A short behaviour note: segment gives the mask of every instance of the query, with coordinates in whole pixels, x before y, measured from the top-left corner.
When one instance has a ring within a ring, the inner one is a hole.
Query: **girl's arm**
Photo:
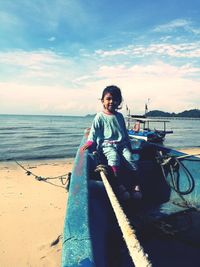
[[[82,151],[84,151],[88,149],[92,146],[94,142],[90,141],[87,141],[80,149]]]
[[[90,130],[88,136],[87,141],[80,149],[81,151],[85,151],[85,150],[90,148],[94,143],[96,143],[97,138],[99,133],[100,126],[100,122],[98,116],[96,115],[93,122]]]

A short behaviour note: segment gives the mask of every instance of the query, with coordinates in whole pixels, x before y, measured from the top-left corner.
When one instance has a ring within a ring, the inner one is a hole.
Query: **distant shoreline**
[[[176,120],[200,120],[200,117],[171,117],[157,116],[147,116],[147,118],[152,118],[161,119]]]
[[[86,118],[92,118],[96,115],[95,114],[79,115],[49,115],[29,114],[0,114],[0,116],[7,116],[28,117],[58,117],[63,117]],[[200,117],[180,117],[162,116],[148,116],[148,115],[145,117],[150,118],[162,119],[175,120],[200,120]]]
[[[198,109],[192,109],[190,110],[186,110],[178,113],[172,112],[172,113],[159,110],[152,110],[146,113],[145,116],[150,117],[156,117],[172,119],[200,119],[200,110]],[[60,117],[85,117],[85,118],[89,117],[94,117],[96,113],[91,113],[84,115],[79,115],[61,114],[0,114],[0,116],[35,116]]]
[[[160,111],[161,110],[153,110],[146,113],[145,115],[149,117],[160,117],[177,118],[193,118],[200,119],[200,110],[198,109],[192,109],[190,110],[186,110],[182,112],[178,113],[176,113],[172,112],[172,113]]]

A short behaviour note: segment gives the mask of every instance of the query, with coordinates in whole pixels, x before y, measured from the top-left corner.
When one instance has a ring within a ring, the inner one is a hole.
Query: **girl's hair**
[[[120,88],[114,85],[110,85],[112,86],[107,86],[103,91],[102,95],[101,100],[103,100],[106,94],[110,93],[113,97],[113,98],[118,100],[119,102],[119,106],[122,102],[122,97]]]

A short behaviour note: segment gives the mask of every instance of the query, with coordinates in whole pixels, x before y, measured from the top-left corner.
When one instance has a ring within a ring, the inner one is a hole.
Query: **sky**
[[[84,115],[99,112],[102,108],[100,98],[104,88],[109,85],[116,85],[121,88],[123,97],[123,113],[127,105],[132,114],[144,114],[144,104],[148,103],[149,110],[160,110],[168,112],[179,112],[196,108],[200,110],[200,0],[192,0],[100,0],[0,0],[0,114],[33,114],[56,115]]]

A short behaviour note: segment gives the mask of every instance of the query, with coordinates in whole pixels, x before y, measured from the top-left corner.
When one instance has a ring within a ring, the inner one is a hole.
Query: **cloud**
[[[66,114],[83,115],[89,113],[93,113],[102,109],[99,99],[103,89],[108,85],[115,84],[122,88],[125,103],[127,103],[134,112],[143,112],[143,107],[148,97],[151,98],[151,109],[159,109],[169,111],[181,111],[185,109],[194,108],[194,104],[200,97],[200,81],[198,80],[200,68],[194,67],[191,63],[187,63],[177,66],[160,60],[143,63],[129,62],[129,64],[106,64],[107,59],[98,62],[100,64],[90,64],[93,58],[88,61],[78,62],[61,54],[50,51],[33,51],[31,52],[19,51],[14,52],[0,53],[0,67],[1,71],[0,96],[1,103],[0,108],[0,113],[54,114]],[[5,76],[5,67],[7,70],[7,79]]]
[[[139,76],[147,76],[147,77],[151,75],[157,76],[174,77],[179,77],[183,78],[190,74],[200,74],[200,68],[194,68],[192,65],[188,64],[183,65],[180,67],[175,66],[165,63],[161,61],[158,61],[153,64],[145,65],[133,65],[129,67],[124,66],[126,65],[110,66],[101,66],[97,72],[96,71],[96,76],[99,77],[105,78],[105,77],[109,78],[122,77],[124,78],[132,76],[132,77]]]
[[[166,66],[161,64],[154,66],[133,66],[127,69],[123,66],[110,68],[107,66],[102,67],[92,75],[97,79],[89,80],[78,88],[74,89],[73,87],[56,85],[31,85],[24,83],[12,83],[8,82],[4,83],[0,83],[0,96],[1,102],[0,109],[0,113],[16,113],[39,114],[65,114],[84,115],[88,113],[92,113],[102,110],[101,102],[98,100],[101,96],[102,90],[108,85],[115,84],[119,86],[122,90],[124,101],[134,113],[143,113],[144,109],[144,104],[149,97],[151,100],[150,109],[158,109],[171,112],[175,112],[184,110],[194,108],[194,103],[196,103],[196,99],[200,99],[200,82],[183,78],[181,72],[173,66]],[[158,73],[159,68],[163,70]]]
[[[101,56],[103,57],[110,56],[123,55],[127,55],[128,51],[126,49],[122,50],[124,49],[118,49],[107,51],[102,50],[100,49],[101,50],[96,50],[95,52],[96,54]]]
[[[120,65],[115,67],[103,66],[97,71],[96,75],[98,78],[102,78],[101,83],[108,84],[118,84],[123,90],[124,100],[132,110],[137,113],[137,111],[143,112],[143,108],[144,104],[148,98],[152,99],[151,109],[159,109],[171,112],[176,111],[181,111],[187,108],[187,109],[194,108],[195,99],[199,99],[200,95],[199,87],[200,85],[200,81],[196,81],[185,77],[188,72],[194,72],[193,68],[189,65],[185,65],[180,68],[161,62],[157,62],[156,64],[140,66],[139,64],[128,68],[125,66]],[[195,71],[200,71],[200,69],[195,69]]]
[[[199,33],[200,35],[200,29],[194,27],[192,21],[183,19],[177,19],[172,21],[171,21],[165,24],[160,25],[155,27],[153,30],[155,32],[171,32],[180,29],[184,29],[185,31],[193,33],[198,35]]]
[[[191,22],[187,20],[181,19],[177,19],[172,21],[171,21],[165,24],[160,25],[154,28],[154,31],[157,32],[167,31],[171,31],[178,28],[188,28],[191,24]]]
[[[57,39],[53,36],[49,38],[48,39],[49,42],[53,42]]]
[[[96,91],[90,88],[84,88],[84,90],[80,89],[74,90],[74,88],[57,86],[45,86],[43,85],[39,86],[29,85],[18,83],[4,83],[0,82],[0,100],[1,98],[0,112],[1,114],[10,113],[21,113],[25,112],[27,114],[72,114],[76,115],[87,114],[92,110],[96,110],[97,104],[97,98]]]
[[[43,85],[52,84],[61,84],[70,82],[77,77],[77,72],[76,65],[78,69],[78,66],[74,60],[66,57],[61,54],[50,51],[45,50],[37,51],[33,51],[29,52],[21,50],[9,52],[0,52],[0,69],[3,71],[0,73],[0,77],[4,80],[20,82],[20,81],[27,84],[45,84]]]
[[[134,57],[143,58],[149,56],[167,56],[177,58],[200,58],[200,42],[198,41],[199,42],[181,43],[176,44],[168,43],[159,43],[146,45],[130,45],[120,49],[108,50],[96,50],[95,53],[99,56],[103,58],[110,57],[125,56],[127,59],[128,55],[130,57]]]

